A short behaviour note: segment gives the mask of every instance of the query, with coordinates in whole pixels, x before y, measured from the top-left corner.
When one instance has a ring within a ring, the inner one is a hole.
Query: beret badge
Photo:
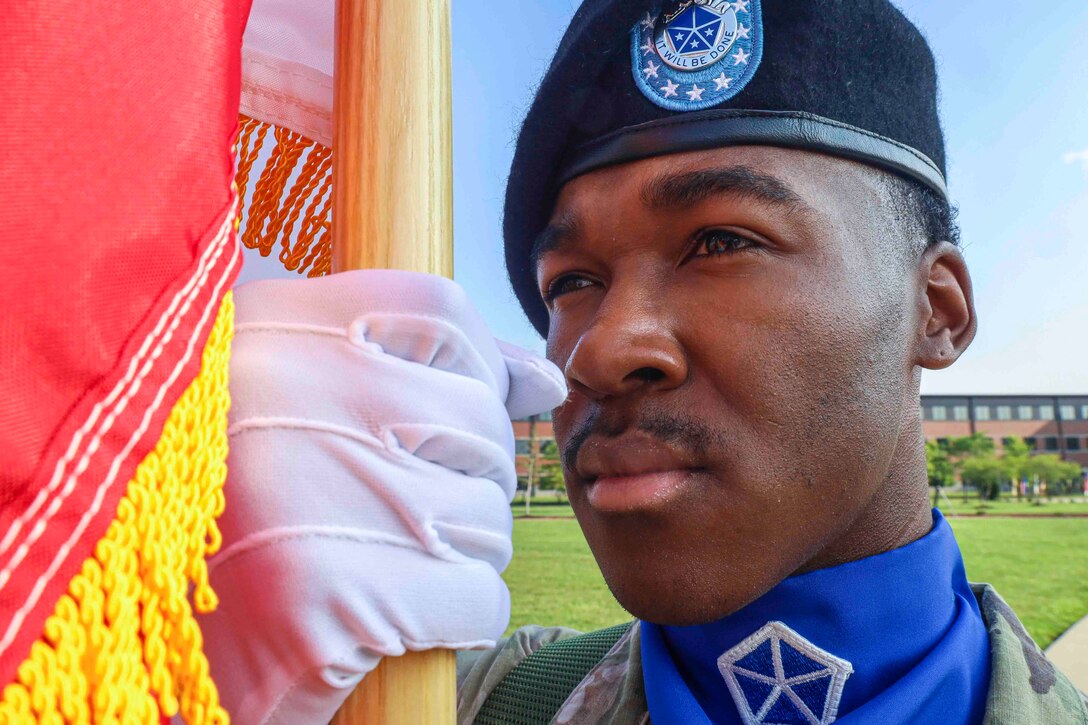
[[[666,3],[656,17],[649,11],[631,31],[632,72],[636,85],[651,102],[671,111],[696,111],[714,107],[737,95],[756,73],[762,57],[763,35],[760,0],[685,0]]]

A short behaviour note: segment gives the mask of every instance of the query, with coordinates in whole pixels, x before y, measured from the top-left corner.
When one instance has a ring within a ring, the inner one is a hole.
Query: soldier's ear
[[[946,241],[932,245],[922,254],[918,267],[918,328],[916,338],[916,364],[927,369],[943,369],[955,362],[971,343],[978,329],[970,276],[963,256],[959,248]]]

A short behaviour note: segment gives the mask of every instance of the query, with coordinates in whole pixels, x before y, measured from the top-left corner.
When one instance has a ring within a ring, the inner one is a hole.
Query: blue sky
[[[898,4],[928,36],[939,62],[951,194],[960,207],[965,251],[974,279],[981,328],[973,346],[955,367],[923,377],[923,393],[1088,392],[1088,48],[1088,4],[1081,0],[1053,0],[1045,4],[995,3],[985,0],[899,0]],[[505,277],[500,229],[502,198],[517,128],[557,42],[579,3],[574,0],[453,0],[455,167],[455,274],[500,337],[542,352],[543,344],[522,315]]]

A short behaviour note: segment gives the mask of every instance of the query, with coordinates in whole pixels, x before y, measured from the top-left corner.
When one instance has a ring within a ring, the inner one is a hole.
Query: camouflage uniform
[[[1088,697],[1081,693],[1046,658],[1009,607],[989,584],[974,584],[972,588],[979,603],[990,638],[992,670],[984,725],[1088,725]],[[636,623],[574,690],[553,720],[553,725],[588,725],[608,723],[642,725],[650,722],[642,680],[639,629]],[[572,629],[529,626],[519,630],[493,650],[458,654],[458,722],[467,725],[472,722],[490,693],[515,666],[530,654],[546,644],[579,634]]]

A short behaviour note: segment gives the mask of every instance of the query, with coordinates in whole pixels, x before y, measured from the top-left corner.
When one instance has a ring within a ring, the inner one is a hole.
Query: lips
[[[662,508],[697,482],[701,472],[692,456],[653,437],[638,432],[611,439],[590,438],[582,446],[576,460],[575,471],[585,483],[589,504],[602,512],[625,512]]]

